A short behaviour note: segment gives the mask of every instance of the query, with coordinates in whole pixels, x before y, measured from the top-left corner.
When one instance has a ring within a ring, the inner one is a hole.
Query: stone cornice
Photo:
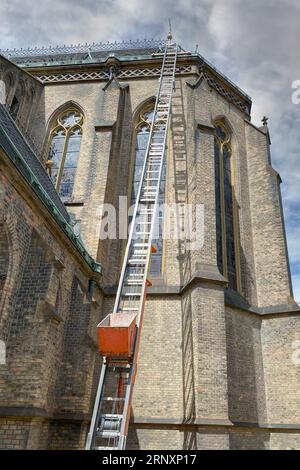
[[[237,292],[227,287],[228,285],[228,280],[221,275],[215,266],[203,264],[199,263],[195,272],[186,283],[185,285],[167,285],[162,282],[147,289],[147,294],[148,298],[159,296],[181,296],[190,289],[197,287],[197,285],[206,286],[212,288],[224,289],[225,301],[225,306],[233,308],[246,313],[266,319],[282,316],[296,315],[300,314],[300,307],[296,302],[287,304],[277,305],[266,307],[260,307],[252,306]],[[117,288],[114,286],[103,288],[104,296],[115,296]]]
[[[95,126],[95,131],[98,132],[107,132],[112,131],[116,123],[115,121],[108,121],[100,120]]]
[[[67,70],[61,68],[50,71],[42,69],[40,71],[32,70],[33,75],[39,78],[40,81],[45,85],[54,83],[88,81],[107,81],[110,77],[110,73],[108,68],[103,66],[102,68],[96,67],[81,68],[75,68]],[[139,66],[119,68],[116,74],[117,80],[143,78],[156,78],[160,76],[161,67],[157,67],[146,64],[139,64]],[[187,75],[194,73],[191,65],[177,66],[176,74]]]
[[[198,121],[196,125],[197,125],[197,128],[201,131],[205,133],[210,133],[214,134],[215,130],[215,128],[211,123],[202,121]]]
[[[29,72],[40,79],[45,85],[53,83],[81,81],[101,80],[105,81],[109,80],[110,74],[108,65],[112,59],[118,64],[116,76],[118,80],[127,79],[145,78],[158,77],[160,73],[162,54],[122,55],[122,51],[117,51],[113,54],[107,54],[92,61],[74,60],[76,61],[63,61],[44,63],[46,62],[22,64]],[[214,89],[226,99],[237,107],[249,116],[251,108],[251,98],[230,80],[199,54],[193,54],[181,52],[178,57],[176,74],[181,76],[186,75],[196,75],[196,83],[187,82],[193,88],[197,88],[203,79]]]
[[[227,428],[254,428],[274,432],[288,432],[286,431],[300,432],[300,423],[279,423],[235,421],[229,419],[201,418],[197,418],[194,420],[187,421],[182,418],[159,418],[133,417],[130,424],[136,427],[142,426],[161,427],[191,427],[195,428],[202,427]],[[91,417],[89,413],[77,412],[65,412],[49,411],[41,408],[30,406],[0,406],[0,416],[8,418],[18,418],[29,419],[36,418],[66,421],[90,422]]]

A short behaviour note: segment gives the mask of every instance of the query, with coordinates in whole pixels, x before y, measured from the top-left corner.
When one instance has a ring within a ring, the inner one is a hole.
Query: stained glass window
[[[217,250],[217,262],[219,270],[223,274],[224,270],[223,269],[223,260],[222,245],[223,241],[222,236],[222,220],[221,215],[222,211],[221,206],[221,199],[220,176],[220,152],[218,143],[215,138],[215,188],[216,210],[216,228]]]
[[[56,119],[51,135],[48,156],[48,160],[53,162],[51,173],[51,178],[59,194],[63,200],[69,199],[72,195],[77,166],[82,134],[83,115],[76,110],[70,110],[63,113]]]
[[[130,202],[131,206],[135,204],[141,176],[144,160],[148,142],[152,118],[153,118],[154,106],[152,106],[143,111],[139,117],[138,123],[136,127],[135,159],[131,192],[131,200]],[[150,273],[153,276],[157,276],[161,275],[162,271],[163,243],[162,237],[163,235],[163,215],[161,209],[158,212],[158,237],[153,242],[157,249],[157,252],[152,254],[151,260]],[[165,198],[166,176],[166,164],[164,161],[163,165],[160,188],[159,201],[160,206],[164,204]]]
[[[16,120],[19,110],[20,106],[20,102],[18,98],[15,96],[14,95],[13,100],[10,109],[10,113],[13,119]]]
[[[234,218],[234,196],[231,157],[231,149],[230,134],[223,123],[216,124],[215,143],[215,187],[216,209],[217,261],[219,270],[224,276],[228,278],[229,284],[233,289],[237,289],[237,276],[236,253],[237,234],[235,233]]]

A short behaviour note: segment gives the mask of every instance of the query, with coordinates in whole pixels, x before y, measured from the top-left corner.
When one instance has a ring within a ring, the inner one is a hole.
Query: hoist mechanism
[[[175,76],[178,46],[172,42],[172,36],[169,32],[165,47],[157,95],[145,157],[133,215],[113,312],[106,317],[98,326],[99,351],[103,358],[102,366],[89,433],[87,437],[86,450],[120,450],[125,449],[131,410],[131,402],[137,367],[137,361],[147,288],[150,284],[148,277],[151,255],[156,250],[152,243],[158,206],[161,177],[166,147],[173,89],[175,85]]]

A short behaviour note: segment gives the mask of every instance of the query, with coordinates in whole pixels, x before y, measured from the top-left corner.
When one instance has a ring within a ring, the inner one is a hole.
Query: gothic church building
[[[119,196],[126,197],[129,205],[134,200],[148,137],[162,60],[160,41],[151,41],[6,51],[0,57],[0,80],[5,84],[6,100],[0,107],[0,338],[3,352],[0,367],[0,449],[83,449],[90,421],[100,369],[100,359],[97,346],[97,325],[112,309],[124,251],[124,240],[114,239],[99,240],[99,207],[106,203],[119,207]],[[190,252],[181,240],[158,238],[151,266],[151,283],[147,298],[127,449],[300,449],[300,386],[299,365],[293,358],[295,340],[299,340],[300,328],[299,306],[293,298],[280,191],[280,176],[272,166],[270,154],[270,138],[267,123],[259,128],[251,122],[251,98],[197,53],[191,53],[181,49],[178,57],[167,151],[161,186],[161,202],[204,206],[204,246]],[[164,229],[163,217],[160,223],[161,236]]]

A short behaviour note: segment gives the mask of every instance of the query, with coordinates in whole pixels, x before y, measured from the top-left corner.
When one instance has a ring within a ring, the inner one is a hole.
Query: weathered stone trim
[[[285,424],[273,423],[244,422],[238,421],[211,419],[197,419],[193,422],[187,423],[177,419],[149,418],[141,418],[137,417],[129,424],[134,427],[163,427],[170,426],[180,428],[185,428],[189,427],[197,428],[201,427],[203,428],[207,427],[220,428],[230,428],[234,430],[241,428],[250,428],[260,430],[266,430],[272,432],[300,431],[300,424],[296,423]]]
[[[279,305],[267,307],[256,307],[249,305],[245,299],[239,294],[231,289],[226,289],[227,281],[221,274],[214,276],[210,270],[203,270],[195,273],[184,287],[179,285],[171,286],[162,284],[158,286],[152,286],[147,291],[148,298],[159,296],[181,296],[186,290],[190,288],[196,283],[205,283],[217,286],[223,286],[225,297],[225,305],[234,308],[241,310],[250,314],[260,316],[266,319],[286,315],[284,316],[300,314],[300,306],[296,303]],[[117,288],[115,287],[107,287],[103,289],[104,295],[107,297],[116,295]]]
[[[215,132],[215,128],[211,123],[202,121],[199,121],[197,124],[197,128],[201,130],[203,132],[209,133],[213,133]]]
[[[46,74],[38,74],[37,76],[43,84],[47,84],[63,82],[90,81],[96,80],[100,81],[110,79],[110,74],[108,70],[104,69],[105,70],[95,71],[69,72]],[[157,67],[149,68],[141,68],[125,69],[120,71],[117,75],[117,79],[143,78],[156,77],[160,76],[161,68]],[[193,71],[191,66],[184,66],[176,68],[176,73],[181,75],[185,74],[189,74]]]
[[[41,318],[46,321],[55,321],[56,323],[60,323],[64,321],[63,317],[62,317],[52,304],[50,304],[48,300],[44,299],[45,300],[39,300],[37,308],[37,315]]]
[[[105,120],[101,121],[96,125],[95,126],[95,131],[98,132],[104,131],[105,132],[112,131],[116,123],[115,121],[103,121]]]
[[[246,301],[240,294],[236,292],[231,289],[225,289],[225,305],[245,311],[256,315],[263,316],[286,315],[295,314],[300,314],[300,308],[297,303],[278,305],[267,307],[256,307],[249,305]]]
[[[152,418],[134,417],[131,422],[130,425],[134,427],[145,426],[157,427],[159,426],[194,427],[216,427],[220,428],[229,427],[232,429],[243,428],[253,428],[261,430],[284,432],[291,430],[300,432],[300,423],[281,423],[249,422],[225,420],[211,418],[197,419],[193,422],[189,423],[179,419],[161,418]],[[29,419],[36,417],[62,421],[69,421],[90,422],[90,415],[85,413],[59,413],[46,411],[44,408],[26,407],[0,407],[0,417],[4,418],[9,417],[23,417]]]

